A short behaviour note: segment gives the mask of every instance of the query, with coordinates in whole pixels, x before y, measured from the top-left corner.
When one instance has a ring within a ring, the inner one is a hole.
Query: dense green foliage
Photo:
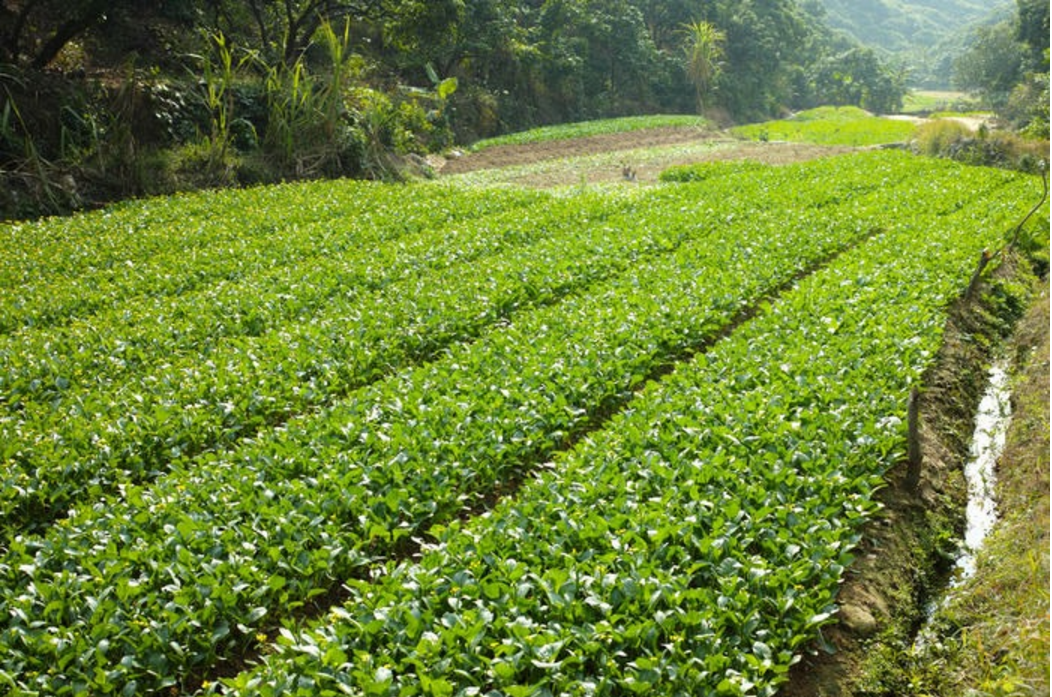
[[[534,128],[478,141],[472,145],[472,150],[477,151],[500,145],[520,145],[603,135],[666,127],[695,127],[699,129],[710,128],[709,124],[704,118],[688,115],[652,115],[627,117],[579,122]]]
[[[887,111],[899,104],[904,85],[874,54],[833,33],[794,0],[740,3],[736,0],[548,0],[523,3],[506,0],[257,0],[247,3],[224,0],[183,0],[171,3],[21,0],[0,6],[0,167],[8,184],[0,194],[0,208],[15,218],[42,203],[51,208],[75,207],[97,200],[198,187],[344,175],[394,178],[402,167],[399,157],[540,125],[655,113],[697,114],[699,108],[723,120],[759,119],[781,111],[830,103]]]
[[[802,642],[830,619],[840,577],[882,474],[902,449],[905,395],[930,363],[939,342],[947,302],[965,286],[976,253],[999,237],[956,233],[977,209],[957,210],[953,195],[932,209],[906,217],[808,279],[708,353],[642,393],[625,415],[566,455],[487,516],[432,532],[438,538],[418,562],[400,564],[372,582],[352,582],[350,599],[306,631],[283,631],[265,667],[231,680],[239,695],[655,694],[772,695],[794,662]],[[881,201],[902,213],[911,194],[905,186]]]
[[[1049,139],[1049,25],[1050,3],[1046,0],[1017,0],[1017,11],[1014,17],[990,25],[977,28],[971,35],[968,47],[954,62],[954,77],[957,85],[979,96],[987,106],[995,109],[1002,118],[1016,128],[1031,136]]]
[[[826,21],[832,27],[846,32],[864,44],[908,67],[912,85],[930,88],[949,88],[952,76],[952,59],[961,49],[961,37],[972,28],[1006,12],[1013,4],[1013,0],[920,0],[814,0],[825,12]]]
[[[5,245],[19,261],[4,266],[3,471],[7,510],[32,511],[33,520],[8,513],[0,549],[0,683],[17,694],[134,694],[196,687],[196,680],[280,633],[280,648],[264,670],[232,681],[248,694],[336,694],[338,678],[352,694],[453,694],[461,688],[541,695],[590,684],[597,695],[653,688],[668,694],[699,686],[714,693],[769,692],[831,612],[833,596],[874,487],[902,448],[905,395],[935,354],[946,304],[963,289],[980,248],[997,246],[1032,194],[1029,178],[886,151],[781,168],[709,164],[698,183],[606,193],[465,192],[431,184],[400,187],[353,183],[276,187],[129,204],[107,212],[5,228]],[[291,631],[301,612],[347,583],[352,596],[313,629]],[[53,311],[31,286],[20,296],[26,266],[63,302]],[[491,514],[472,516],[506,494]]]
[[[735,134],[755,140],[782,140],[837,145],[867,146],[909,141],[915,128],[912,122],[875,117],[857,108],[848,107],[836,108],[823,107],[795,114],[792,118],[738,127],[732,130]]]
[[[892,74],[886,69],[881,60],[873,50],[865,48],[852,48],[824,58],[811,69],[811,83],[814,87],[814,95],[818,98],[817,103],[837,106],[844,105],[853,105],[878,113],[892,113],[901,109],[906,77],[905,73]]]
[[[865,44],[891,51],[901,51],[924,45],[932,46],[959,29],[984,18],[993,10],[1010,5],[1013,0],[1002,0],[992,3],[985,0],[927,0],[923,1],[899,0],[818,0],[826,12],[827,21],[831,26],[850,32]]]
[[[982,99],[986,107],[996,109],[1013,128],[1028,130],[1030,135],[1048,137],[1048,92],[1049,0],[1004,0],[994,3],[971,0],[931,0],[924,2],[911,2],[907,0],[817,0],[829,25],[845,30],[868,46],[877,48],[883,56],[894,55],[908,72],[907,77],[912,86],[946,89],[952,86],[967,90]]]

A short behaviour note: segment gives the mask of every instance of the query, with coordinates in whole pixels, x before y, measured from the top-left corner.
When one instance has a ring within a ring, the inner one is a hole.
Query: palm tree
[[[695,22],[683,24],[683,30],[687,37],[685,47],[687,72],[696,89],[697,106],[700,113],[704,112],[705,98],[707,92],[722,70],[723,47],[727,34],[708,21],[700,20]]]

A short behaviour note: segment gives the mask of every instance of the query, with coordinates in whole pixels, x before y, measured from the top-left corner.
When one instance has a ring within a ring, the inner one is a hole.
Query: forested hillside
[[[1010,11],[1014,3],[1010,0],[820,0],[830,26],[847,32],[865,44],[895,52],[905,51],[919,47],[930,47],[951,37],[958,31],[999,11]]]
[[[397,177],[399,159],[538,125],[638,114],[703,113],[716,123],[743,122],[819,105],[855,105],[879,113],[899,108],[908,75],[887,65],[877,52],[828,27],[818,0],[336,0],[175,0],[157,4],[126,0],[8,0],[0,10],[0,217],[16,217],[44,210],[64,210],[118,198],[192,188],[332,176]],[[949,6],[932,6],[927,24],[944,23],[936,9],[954,14]],[[866,27],[888,24],[880,16],[856,15]]]
[[[815,0],[828,25],[875,49],[909,69],[910,84],[934,88],[952,87],[954,59],[966,51],[976,25],[990,24],[1011,17],[1015,7],[1013,0]]]
[[[879,111],[895,109],[903,93],[874,55],[837,37],[813,14],[792,0],[741,3],[736,0],[285,0],[180,0],[162,3],[84,0],[16,0],[0,4],[0,168],[19,172],[2,207],[19,209],[18,191],[35,198],[77,201],[201,186],[332,175],[389,176],[393,169],[387,155],[427,151],[536,125],[633,114],[705,112],[719,122],[750,120],[820,103],[855,104]],[[40,181],[41,163],[63,162],[78,186],[60,186],[64,175]]]

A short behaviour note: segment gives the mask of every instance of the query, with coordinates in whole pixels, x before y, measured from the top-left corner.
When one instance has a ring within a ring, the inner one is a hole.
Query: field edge
[[[921,659],[911,645],[933,599],[938,597],[949,576],[963,530],[967,493],[963,473],[974,423],[974,413],[986,381],[986,369],[998,350],[1021,345],[1011,332],[1024,313],[1043,315],[1047,357],[1048,296],[1033,298],[1047,279],[1036,279],[1025,260],[1011,252],[991,275],[977,301],[958,300],[952,308],[940,352],[932,369],[924,376],[920,415],[923,460],[921,482],[914,490],[907,486],[907,464],[902,462],[886,476],[888,485],[878,496],[884,510],[868,526],[839,595],[839,622],[825,632],[823,646],[816,646],[794,667],[789,683],[777,693],[786,697],[852,697],[915,694],[918,663],[932,667],[930,660]],[[1044,467],[1044,537],[1016,553],[1024,560],[1048,542],[1048,460],[1046,415],[1043,465],[1028,452],[1021,464],[1030,469]],[[1046,360],[1043,402],[1048,407]],[[933,665],[940,675],[948,669],[943,661]],[[1004,567],[1016,561],[997,560],[995,566]],[[1046,551],[1044,571],[1047,589],[1048,558]],[[1045,622],[1044,635],[1047,650],[1048,626]],[[1044,671],[1047,680],[1047,655]]]

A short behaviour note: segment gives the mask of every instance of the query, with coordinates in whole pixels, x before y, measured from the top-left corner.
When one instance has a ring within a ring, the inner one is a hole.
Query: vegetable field
[[[860,146],[910,141],[916,129],[916,125],[908,121],[876,116],[856,107],[820,107],[801,112],[787,119],[747,125],[734,128],[733,132],[738,136],[754,140],[778,140]]]
[[[0,695],[242,694],[247,695],[771,695],[835,611],[836,593],[884,474],[905,452],[907,396],[937,352],[949,302],[964,293],[982,249],[996,249],[1030,206],[1034,184],[1024,176],[883,151],[780,167],[714,163],[669,173],[661,187],[548,192],[337,182],[196,195],[133,203],[87,215],[0,229]]]

